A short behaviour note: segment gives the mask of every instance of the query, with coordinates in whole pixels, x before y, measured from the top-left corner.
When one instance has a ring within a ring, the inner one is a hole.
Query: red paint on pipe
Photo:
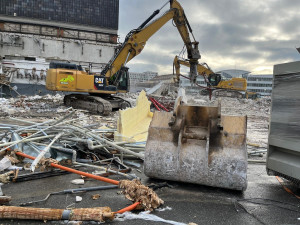
[[[107,178],[95,175],[88,173],[73,169],[63,166],[53,163],[49,164],[53,167],[70,172],[80,175],[84,176],[97,180],[116,185],[119,185],[119,181],[114,180]],[[31,156],[30,156],[21,152],[16,152],[17,155],[34,160],[36,158]]]
[[[168,112],[170,111],[164,107],[161,103],[159,103],[156,99],[152,98],[154,100],[152,101],[156,101],[155,102],[159,107]]]
[[[155,102],[154,99],[150,98],[149,97],[150,100],[158,111],[160,111],[160,109]]]

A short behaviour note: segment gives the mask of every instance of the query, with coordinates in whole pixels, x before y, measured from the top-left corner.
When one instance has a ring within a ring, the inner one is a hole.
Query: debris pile
[[[124,189],[123,193],[127,199],[131,200],[133,202],[140,202],[140,204],[139,208],[140,208],[152,211],[154,209],[158,208],[159,206],[164,204],[164,201],[158,197],[156,193],[151,189],[142,184],[140,181],[135,179],[131,181],[127,180],[121,180],[119,184],[119,187]]]
[[[121,96],[138,109],[131,108],[124,115],[125,109],[118,112],[114,111],[107,117],[92,114],[84,110],[76,110],[63,106],[63,96],[59,95],[51,96],[38,96],[1,99],[0,120],[0,178],[0,183],[22,182],[67,174],[71,172],[82,176],[72,180],[79,188],[63,190],[49,193],[44,199],[32,196],[31,201],[19,204],[23,206],[46,203],[50,196],[63,193],[63,194],[112,189],[119,187],[126,198],[134,203],[129,209],[142,209],[152,211],[165,203],[150,187],[142,184],[135,172],[143,172],[138,169],[133,170],[132,167],[140,168],[145,157],[144,153],[147,137],[147,128],[137,130],[137,126],[141,126],[142,121],[147,121],[147,127],[152,119],[152,113],[159,110],[173,112],[175,100],[170,92],[168,96],[144,95],[142,108],[146,107],[150,109],[144,110],[139,109],[138,94],[127,93]],[[221,98],[222,112],[223,114],[248,115],[248,151],[261,150],[260,148],[266,146],[268,119],[270,111],[270,98],[264,98],[256,100]],[[49,220],[54,209],[56,219],[105,221],[114,218],[115,214],[124,212],[127,208],[114,212],[108,207],[79,209],[67,209],[70,217],[65,218],[66,210],[59,209],[24,208],[12,206],[1,206],[0,211],[0,218],[25,218]],[[203,105],[214,105],[219,99],[209,100],[208,96],[186,96],[188,102]],[[85,180],[90,178],[114,184],[105,186],[81,187],[86,184]],[[0,196],[0,204],[10,204],[14,197],[4,195]],[[133,118],[136,125],[132,126],[120,119]],[[78,205],[84,200],[82,196],[77,196],[75,201]],[[91,199],[103,199],[97,192]],[[165,185],[157,185],[157,187],[171,187],[166,182]],[[83,168],[87,172],[82,172],[80,168]],[[133,114],[126,115],[131,110]],[[106,178],[110,176],[115,179]]]
[[[54,95],[48,95],[42,96],[21,96],[18,98],[12,98],[8,99],[4,98],[0,98],[1,109],[0,110],[0,116],[22,116],[26,115],[27,117],[34,116],[38,116],[42,112],[46,117],[45,113],[52,113],[52,114],[57,113],[63,113],[66,111],[66,107],[62,106],[63,100],[63,96],[58,94]]]

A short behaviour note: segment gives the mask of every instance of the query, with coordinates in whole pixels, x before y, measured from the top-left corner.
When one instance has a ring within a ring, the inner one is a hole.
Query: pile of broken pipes
[[[0,124],[0,152],[1,156],[0,167],[0,171],[11,170],[0,175],[0,183],[5,183],[26,179],[18,173],[21,169],[31,170],[30,177],[37,173],[37,167],[42,172],[38,172],[39,176],[43,171],[51,169],[51,174],[66,171],[90,178],[106,182],[112,184],[110,187],[122,188],[126,198],[134,203],[125,209],[114,212],[108,207],[86,208],[68,210],[60,209],[29,208],[13,206],[0,206],[0,219],[24,219],[47,220],[77,220],[81,221],[85,220],[100,221],[112,220],[116,213],[122,213],[128,210],[137,209],[153,210],[163,204],[163,200],[160,199],[153,190],[141,183],[134,174],[127,174],[131,170],[123,162],[124,156],[131,156],[142,160],[144,156],[143,152],[144,148],[127,142],[115,142],[111,140],[113,129],[93,129],[94,124],[82,126],[80,122],[85,117],[74,118],[75,110],[62,118],[50,120],[41,123],[19,120],[12,118],[10,119],[17,121],[19,125],[5,124]],[[101,175],[108,174],[117,174],[123,176],[125,180],[117,181],[99,175],[83,172],[74,168],[80,166],[102,169]],[[1,193],[0,204],[8,203],[12,198]],[[99,166],[107,163],[109,167]]]

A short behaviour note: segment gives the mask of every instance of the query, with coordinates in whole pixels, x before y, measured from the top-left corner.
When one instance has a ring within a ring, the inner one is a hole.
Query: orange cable
[[[107,178],[95,175],[88,173],[73,169],[66,167],[53,163],[49,164],[53,167],[70,172],[84,176],[97,180],[98,180],[109,183],[117,185],[119,185],[119,181],[114,180]],[[16,152],[17,155],[34,160],[36,158],[31,156],[30,156],[21,152]]]
[[[297,198],[300,199],[300,196],[299,196],[294,193],[288,188],[283,184],[283,181],[280,177],[276,176],[275,175],[276,178],[283,187],[285,190],[287,192],[292,195],[293,195]]]
[[[119,213],[117,214],[121,214],[127,211],[131,211],[135,209],[140,203],[141,202],[136,202],[131,205],[120,210],[114,213],[116,214]]]
[[[118,181],[103,177],[94,175],[89,173],[87,173],[73,169],[66,167],[53,163],[49,164],[53,167],[70,172],[81,175],[98,180],[109,183],[117,185],[119,184],[119,181]],[[118,213],[121,214],[127,211],[130,211],[135,209],[140,203],[141,202],[136,202],[131,205],[120,210],[114,213]],[[21,152],[16,152],[17,155],[34,160],[35,158],[35,157],[25,154]]]

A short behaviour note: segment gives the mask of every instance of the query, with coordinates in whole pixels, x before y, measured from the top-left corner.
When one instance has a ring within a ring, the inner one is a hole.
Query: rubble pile
[[[63,96],[58,94],[54,95],[48,95],[42,96],[34,95],[36,96],[22,96],[18,98],[12,98],[8,99],[4,98],[0,98],[1,109],[0,110],[0,116],[19,116],[23,115],[32,116],[37,116],[41,113],[54,113],[63,113],[66,111],[66,107],[62,106],[63,100]]]
[[[210,100],[208,96],[196,95],[198,96],[191,96],[187,95],[188,103],[194,104],[207,105],[215,105],[219,100],[221,103],[222,109],[222,113],[229,115],[246,115],[249,117],[254,116],[269,117],[270,113],[271,99],[270,97],[263,97],[255,100],[251,99],[244,99],[224,97],[220,98],[214,98],[214,97]]]
[[[65,174],[71,171],[84,177],[79,177],[82,181],[78,185],[84,185],[86,177],[102,180],[114,184],[106,188],[122,188],[124,196],[136,204],[133,208],[149,210],[154,210],[164,203],[153,190],[142,184],[132,167],[139,167],[143,164],[145,144],[132,140],[130,142],[114,140],[118,124],[119,112],[115,111],[111,112],[109,116],[94,115],[84,110],[74,110],[63,105],[63,96],[59,95],[22,97],[8,99],[0,98],[2,106],[0,110],[0,162],[0,183],[20,182]],[[257,100],[224,98],[209,100],[208,96],[187,96],[188,103],[204,105],[214,105],[219,101],[221,101],[223,115],[248,115],[248,141],[253,148],[248,147],[248,151],[255,151],[259,148],[265,148],[267,144],[268,118],[270,113],[271,98],[262,98]],[[151,104],[151,110],[173,111],[175,100],[170,92],[168,96],[161,96],[151,95],[147,96]],[[138,93],[128,93],[121,96],[131,103],[132,107],[137,105]],[[9,204],[14,197],[2,195],[0,199],[0,204]],[[114,218],[114,213],[109,216],[100,213],[99,221],[104,221],[108,218]],[[41,200],[35,200],[22,205],[33,205]],[[78,167],[84,167],[89,173],[78,171]],[[121,182],[103,176],[112,176]],[[64,168],[72,168],[72,170],[60,171]],[[10,211],[10,207],[2,209]],[[36,210],[28,210],[29,214]],[[86,218],[80,214],[78,218]],[[23,156],[30,156],[31,160]],[[254,149],[253,144],[257,145]],[[37,212],[41,209],[36,208]],[[22,209],[16,208],[17,211]]]

